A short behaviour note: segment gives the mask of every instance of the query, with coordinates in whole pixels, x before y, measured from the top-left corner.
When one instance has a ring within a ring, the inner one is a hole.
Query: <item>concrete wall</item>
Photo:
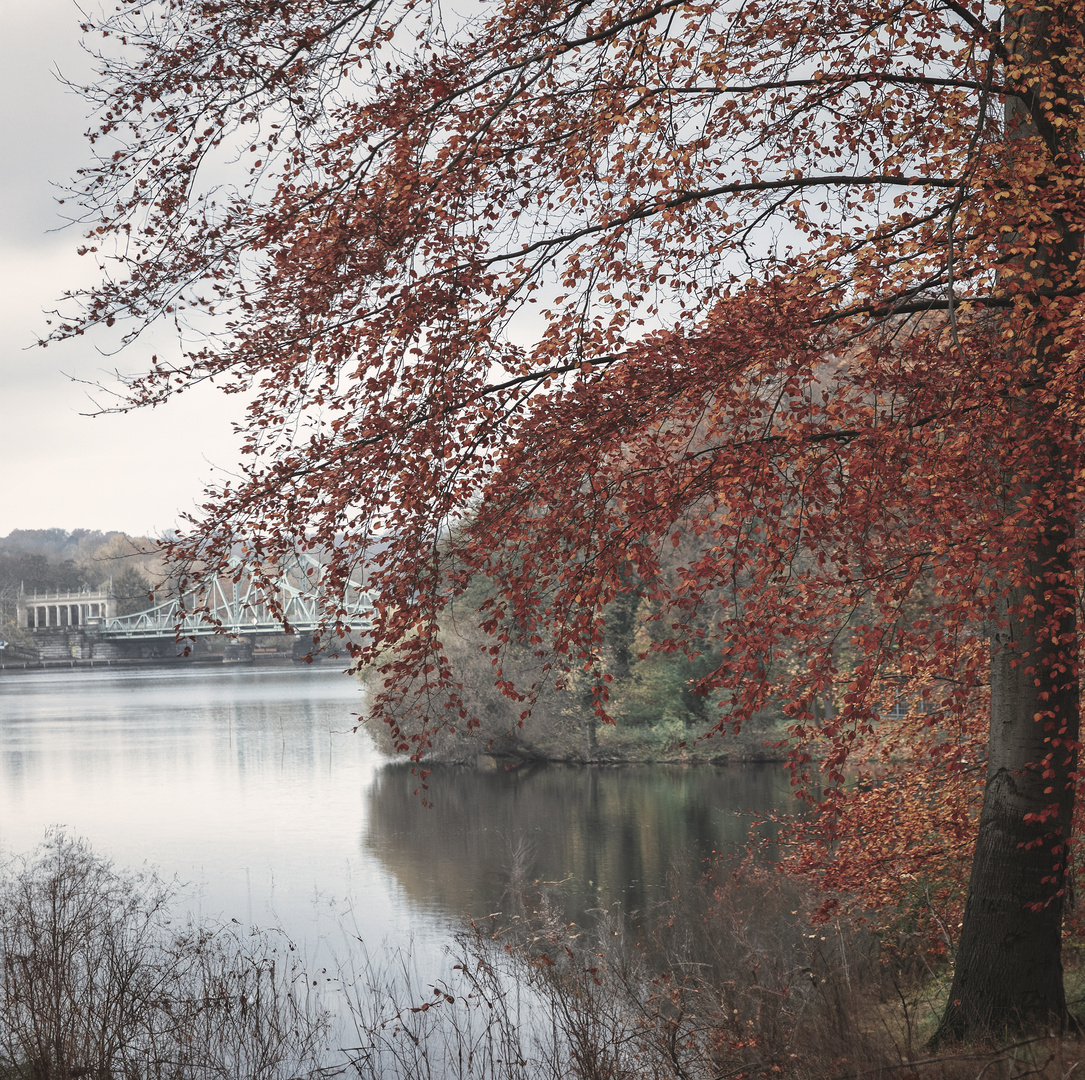
[[[102,640],[95,635],[76,628],[49,628],[34,631],[33,644],[38,650],[40,659],[44,662],[67,660],[96,660],[117,659],[124,655],[117,647],[116,643]]]

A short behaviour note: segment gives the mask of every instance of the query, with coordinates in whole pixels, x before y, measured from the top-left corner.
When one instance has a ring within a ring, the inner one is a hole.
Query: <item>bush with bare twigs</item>
[[[925,1052],[921,983],[914,968],[890,962],[876,934],[844,921],[819,925],[810,921],[818,900],[776,872],[749,866],[641,918],[600,910],[590,928],[566,922],[522,872],[508,893],[505,913],[474,924],[455,938],[443,977],[421,977],[408,952],[376,958],[360,945],[321,981],[319,999],[290,941],[235,926],[176,925],[169,910],[176,891],[153,873],[122,874],[82,842],[54,832],[36,852],[0,866],[0,1080],[315,1080],[337,1076],[368,1080],[774,1080],[1068,1080],[1084,1055],[1081,1042],[1068,1038],[1037,1039],[1004,1047],[975,1047],[935,1056]]]
[[[31,855],[8,860],[0,874],[0,1078],[7,1080],[65,1080],[84,1076],[99,1080],[183,1080],[210,1077],[280,1080],[318,1075],[326,1054],[327,1017],[322,1009],[308,1000],[291,944],[265,935],[244,935],[237,926],[174,925],[169,907],[175,890],[152,872],[124,875],[80,841],[55,832]]]

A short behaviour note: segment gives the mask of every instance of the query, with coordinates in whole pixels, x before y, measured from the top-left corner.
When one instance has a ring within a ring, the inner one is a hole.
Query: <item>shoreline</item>
[[[687,747],[676,751],[656,750],[631,746],[607,748],[595,756],[589,757],[577,752],[564,751],[527,753],[492,752],[483,750],[475,754],[426,757],[418,763],[397,756],[390,759],[405,766],[422,770],[437,768],[473,770],[483,772],[510,772],[549,766],[561,766],[573,768],[614,768],[635,765],[643,766],[656,765],[691,767],[728,767],[738,765],[783,764],[789,758],[774,745],[777,740],[765,739],[759,733],[744,740],[735,736],[729,747],[700,751]]]
[[[169,668],[194,666],[202,668],[217,667],[271,667],[312,666],[303,660],[296,660],[286,655],[266,656],[257,656],[247,660],[226,660],[218,655],[193,657],[143,657],[102,659],[36,660],[0,662],[0,676],[45,671],[61,673],[65,671],[113,668],[119,669],[149,667]],[[323,664],[323,660],[316,660],[312,663]]]

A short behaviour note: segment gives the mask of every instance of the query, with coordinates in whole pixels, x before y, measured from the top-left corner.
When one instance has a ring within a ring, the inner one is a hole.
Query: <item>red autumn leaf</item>
[[[210,494],[191,532],[167,545],[183,576],[220,568],[240,541],[269,586],[295,551],[319,551],[340,588],[363,566],[374,607],[372,632],[356,655],[379,672],[374,711],[416,761],[455,719],[477,729],[441,640],[444,615],[480,579],[490,586],[474,621],[492,640],[495,684],[519,713],[531,710],[540,684],[520,685],[503,658],[532,650],[557,681],[591,679],[594,712],[608,720],[603,643],[610,604],[636,596],[651,652],[714,657],[695,688],[713,702],[721,735],[777,700],[791,717],[795,787],[826,783],[816,840],[799,868],[870,901],[967,862],[981,786],[984,806],[942,1038],[1064,1019],[1059,946],[1077,772],[1080,548],[1085,200],[1083,24],[1075,5],[914,5],[888,29],[883,6],[774,0],[757,5],[499,2],[460,28],[430,15],[427,3],[379,8],[299,0],[288,5],[192,3],[181,18],[147,22],[127,4],[94,28],[129,44],[101,55],[95,145],[109,146],[78,182],[93,241],[116,264],[53,336],[127,325],[127,341],[168,312],[190,344],[177,366],[157,362],[126,384],[131,405],[156,404],[205,379],[248,394],[242,476]],[[846,770],[859,759],[884,766],[870,788],[845,789]],[[341,591],[325,590],[328,632],[349,621]],[[418,42],[417,55],[390,60],[391,40]],[[259,168],[236,162],[259,130]]]

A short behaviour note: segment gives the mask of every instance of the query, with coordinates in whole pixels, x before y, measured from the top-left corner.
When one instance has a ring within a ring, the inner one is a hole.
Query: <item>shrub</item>
[[[174,1080],[211,1076],[271,1080],[317,1075],[323,1058],[327,1018],[299,989],[300,968],[291,959],[292,945],[261,935],[244,937],[237,926],[173,926],[168,906],[176,890],[153,873],[122,875],[83,842],[54,831],[32,855],[7,860],[0,875],[0,1079],[66,1080],[77,1077]]]
[[[53,832],[36,852],[0,866],[0,1080],[309,1080],[337,1076],[374,1080],[815,1080],[904,1076],[916,1080],[973,1080],[988,1073],[1010,1080],[1067,1080],[1082,1057],[1080,1043],[1043,1038],[1006,1047],[930,1057],[914,1037],[914,1017],[892,1004],[901,987],[887,970],[876,937],[844,921],[813,926],[816,898],[773,871],[750,867],[663,906],[634,929],[629,919],[603,910],[589,929],[565,922],[543,894],[511,886],[508,912],[458,934],[443,978],[421,980],[407,951],[376,962],[363,947],[322,981],[323,1001],[315,1001],[290,942],[235,926],[174,925],[168,908],[176,890],[153,873],[121,874],[81,842]]]

